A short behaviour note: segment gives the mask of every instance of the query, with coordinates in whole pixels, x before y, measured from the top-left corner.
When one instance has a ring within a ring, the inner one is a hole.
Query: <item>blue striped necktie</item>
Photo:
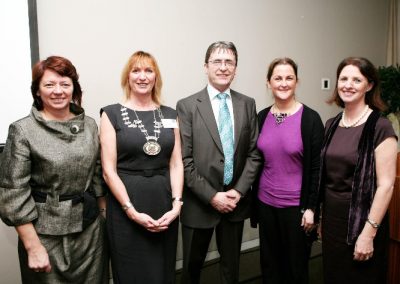
[[[220,101],[219,107],[218,128],[219,133],[223,149],[224,155],[224,184],[227,185],[232,181],[233,175],[233,165],[234,147],[233,132],[232,121],[226,100],[228,94],[222,93],[216,95]]]

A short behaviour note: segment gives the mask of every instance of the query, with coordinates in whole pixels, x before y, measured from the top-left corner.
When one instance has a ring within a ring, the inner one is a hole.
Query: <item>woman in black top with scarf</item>
[[[323,201],[322,216],[323,263],[324,283],[385,283],[386,271],[388,236],[389,232],[386,213],[392,194],[395,176],[397,144],[395,134],[388,120],[380,116],[380,111],[385,107],[380,98],[379,81],[375,67],[365,58],[350,57],[343,60],[339,65],[337,71],[337,82],[335,90],[330,102],[344,108],[343,112],[331,119],[327,123],[321,158],[320,188]]]

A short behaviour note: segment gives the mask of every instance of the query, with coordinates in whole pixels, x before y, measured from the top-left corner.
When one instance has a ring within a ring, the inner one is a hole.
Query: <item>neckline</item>
[[[157,108],[157,107],[152,110],[137,110],[130,107],[122,104],[120,103],[118,103],[120,107],[123,107],[130,110],[130,111],[143,112],[152,112],[157,110]],[[158,108],[160,109],[162,108],[161,104]]]
[[[78,121],[82,119],[85,116],[83,108],[73,103],[70,103],[70,107],[69,108],[71,116],[71,117],[65,120],[52,119],[48,119],[43,115],[42,111],[40,111],[33,105],[31,109],[31,111],[34,115],[36,119],[36,120],[41,121],[44,123],[53,123],[64,124],[68,124],[72,122]]]
[[[291,114],[286,116],[286,118],[292,117],[293,116],[299,113],[304,107],[304,106],[302,103],[300,107],[298,110]],[[269,111],[269,114],[273,116],[274,115],[271,110],[273,108],[271,107]]]
[[[357,128],[365,125],[366,122],[361,123],[363,124],[359,124],[355,126],[350,127],[346,127],[339,124],[338,127],[344,129],[348,130],[353,128]]]
[[[360,123],[368,113],[370,109],[368,105],[366,105],[361,115],[357,118],[355,120],[353,123],[346,125],[347,124],[345,120],[345,110],[344,108],[342,114],[342,118],[341,122],[343,127],[348,128],[354,127],[360,124]]]

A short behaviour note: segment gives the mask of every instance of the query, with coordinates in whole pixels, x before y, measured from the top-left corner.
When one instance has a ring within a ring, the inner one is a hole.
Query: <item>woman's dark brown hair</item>
[[[292,67],[296,77],[296,81],[298,78],[297,71],[298,69],[297,64],[292,59],[287,57],[282,57],[284,58],[277,58],[273,60],[270,64],[268,68],[267,75],[267,79],[269,82],[271,78],[274,70],[276,66],[281,65],[289,65]]]

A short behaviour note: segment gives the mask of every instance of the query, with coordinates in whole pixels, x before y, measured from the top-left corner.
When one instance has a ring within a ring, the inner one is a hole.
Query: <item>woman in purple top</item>
[[[314,217],[318,202],[318,194],[317,190],[319,167],[319,156],[324,132],[323,124],[318,113],[296,100],[295,93],[298,80],[296,63],[291,58],[277,58],[270,64],[267,75],[267,86],[271,90],[274,100],[273,105],[261,111],[258,115],[260,131],[257,146],[263,157],[264,161],[254,193],[256,211],[252,218],[252,226],[259,224],[261,264],[263,283],[308,283],[308,259],[310,251],[310,235],[314,228]]]

